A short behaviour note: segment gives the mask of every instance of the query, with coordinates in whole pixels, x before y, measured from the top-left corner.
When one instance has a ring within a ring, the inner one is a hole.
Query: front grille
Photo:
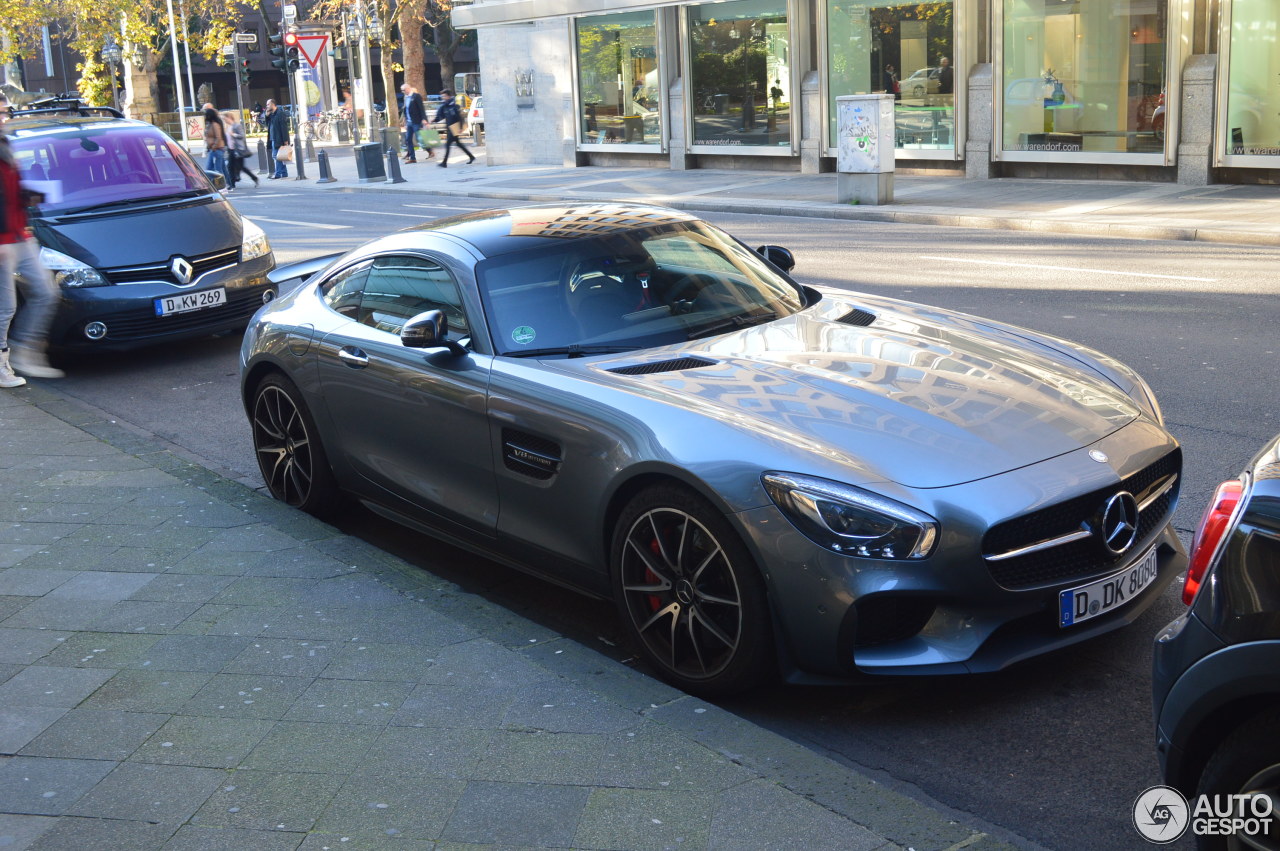
[[[685,357],[676,359],[666,360],[610,369],[608,371],[615,374],[630,375],[639,375],[691,369],[715,365],[714,361],[693,357]]]
[[[174,276],[170,267],[170,260],[159,263],[143,265],[102,269],[102,273],[112,284],[126,284],[144,282],[161,282],[182,285]],[[210,271],[233,265],[239,261],[239,247],[222,251],[186,258],[193,268],[191,282],[197,281],[201,275]]]
[[[179,332],[194,331],[204,328],[219,329],[248,321],[263,304],[262,293],[265,287],[226,289],[226,303],[215,307],[165,316],[156,316],[152,299],[140,300],[138,306],[129,310],[103,314],[88,315],[68,330],[68,342],[81,345],[87,342],[81,330],[87,322],[102,321],[108,329],[104,343],[134,341]]]
[[[1172,487],[1140,512],[1137,539],[1126,553],[1115,557],[1093,536],[999,561],[988,561],[988,569],[993,579],[1005,589],[1019,590],[1085,580],[1112,572],[1125,560],[1147,546],[1166,521],[1176,503],[1180,485],[1182,460],[1180,450],[1176,449],[1151,465],[1127,477],[1117,485],[1095,491],[993,526],[983,538],[982,552],[989,555],[1005,553],[1078,531],[1093,517],[1110,497],[1123,490],[1132,493],[1140,505],[1172,479]]]

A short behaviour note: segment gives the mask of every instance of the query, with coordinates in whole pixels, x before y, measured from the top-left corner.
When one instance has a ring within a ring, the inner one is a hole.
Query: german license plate
[[[154,299],[155,312],[157,316],[162,316],[204,309],[221,305],[226,302],[225,288],[220,287],[212,289],[203,290]]]
[[[1086,585],[1060,592],[1060,627],[1068,627],[1107,613],[1127,604],[1155,580],[1158,573],[1156,547],[1123,571]]]

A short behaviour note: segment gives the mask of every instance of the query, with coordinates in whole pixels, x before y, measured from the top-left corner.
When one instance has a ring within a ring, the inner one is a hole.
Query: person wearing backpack
[[[454,97],[453,91],[445,88],[441,93],[444,101],[435,114],[434,122],[443,123],[446,129],[446,143],[442,159],[438,166],[442,168],[446,168],[451,148],[456,144],[459,149],[469,157],[469,163],[473,163],[476,158],[461,142],[457,136],[466,128],[462,112]]]

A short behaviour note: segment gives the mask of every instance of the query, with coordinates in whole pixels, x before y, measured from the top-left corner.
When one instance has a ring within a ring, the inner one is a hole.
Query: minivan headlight
[[[773,501],[800,531],[817,544],[843,555],[892,560],[921,559],[929,556],[939,536],[939,525],[935,519],[913,508],[862,489],[826,480],[784,473],[767,473],[762,476],[762,483]]]
[[[264,231],[249,219],[242,217],[242,241],[241,258],[243,262],[267,255],[271,252],[269,241]]]
[[[108,286],[110,282],[96,269],[74,258],[43,246],[40,253],[40,260],[53,274],[56,283],[61,287],[82,288]]]

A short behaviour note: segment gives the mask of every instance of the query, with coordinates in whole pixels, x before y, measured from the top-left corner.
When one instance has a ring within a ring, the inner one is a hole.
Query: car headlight
[[[242,262],[265,256],[271,252],[269,241],[264,231],[249,219],[242,217],[242,229],[243,233],[241,255]]]
[[[40,260],[53,274],[56,283],[61,287],[83,288],[107,286],[111,283],[96,269],[74,258],[43,246],[40,253]]]
[[[762,476],[763,485],[774,502],[799,530],[816,543],[840,554],[871,558],[900,560],[925,558],[930,554],[939,536],[939,524],[931,517],[913,508],[859,488],[821,479],[784,473],[767,473]]]

